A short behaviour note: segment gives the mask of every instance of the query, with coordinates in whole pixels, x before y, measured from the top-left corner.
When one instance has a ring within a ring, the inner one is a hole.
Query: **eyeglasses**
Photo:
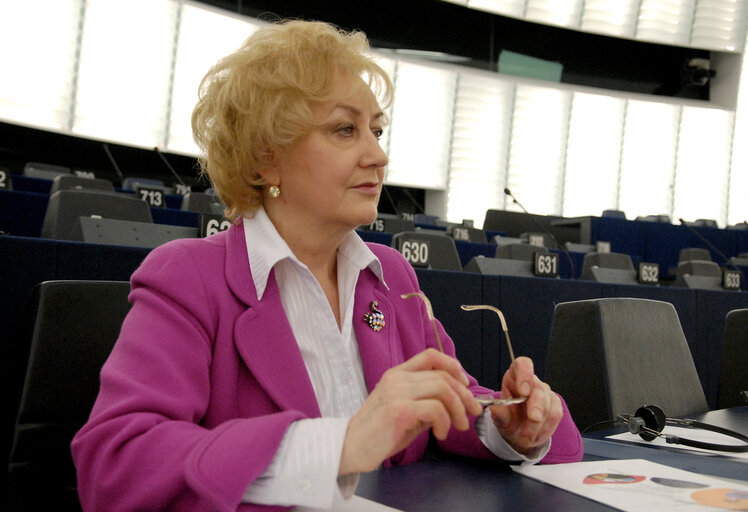
[[[494,312],[498,315],[506,340],[511,360],[511,367],[514,368],[515,378],[517,377],[514,353],[509,336],[508,330],[505,319],[502,312],[498,308],[488,305],[462,305],[460,308],[466,311],[485,310],[489,310]],[[443,348],[437,328],[431,304],[428,298],[422,292],[413,292],[400,295],[404,299],[414,297],[418,297],[423,301],[426,307],[428,317],[431,323],[440,352],[443,352]],[[525,401],[527,397],[516,397],[496,398],[490,395],[479,395],[474,398],[483,406],[500,405],[509,405],[521,403]]]

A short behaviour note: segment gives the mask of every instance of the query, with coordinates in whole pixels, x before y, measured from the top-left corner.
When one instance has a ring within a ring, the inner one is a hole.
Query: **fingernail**
[[[529,419],[533,421],[540,421],[542,418],[542,411],[538,408],[533,408],[529,413]]]
[[[528,396],[530,394],[531,390],[529,383],[525,382],[523,382],[520,387],[520,394],[524,396]]]
[[[473,416],[477,416],[481,414],[483,410],[483,408],[479,402],[478,404],[478,401],[474,399],[471,406],[471,413]]]

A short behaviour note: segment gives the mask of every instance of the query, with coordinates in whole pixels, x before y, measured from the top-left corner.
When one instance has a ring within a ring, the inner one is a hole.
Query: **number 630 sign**
[[[429,268],[429,253],[430,245],[428,241],[422,240],[404,238],[399,241],[399,250],[406,260],[414,267],[425,268]]]

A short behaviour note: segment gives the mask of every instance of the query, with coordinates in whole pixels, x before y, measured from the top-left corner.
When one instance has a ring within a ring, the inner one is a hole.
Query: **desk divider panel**
[[[471,242],[459,240],[455,240],[455,244],[460,258],[463,269],[473,257],[481,255],[487,257],[494,257],[496,252],[497,244]]]
[[[594,244],[598,241],[611,241],[611,251],[616,252],[623,252],[632,256],[637,255],[644,255],[646,251],[645,229],[650,223],[639,221],[627,220],[603,217],[597,218],[591,218],[590,235],[590,239],[587,243]]]
[[[46,212],[49,198],[48,194],[13,190],[0,190],[0,231],[13,236],[39,237]]]
[[[444,328],[454,342],[456,351],[457,357],[467,372],[477,379],[480,384],[486,386],[494,388],[484,376],[482,364],[483,359],[481,337],[481,319],[479,313],[464,311],[459,307],[463,304],[480,304],[482,292],[482,276],[478,274],[422,269],[416,271],[422,291],[430,300],[435,318],[441,322]]]
[[[524,356],[530,357],[533,361],[536,374],[542,380],[544,375],[546,355],[553,315],[557,303],[600,297],[602,286],[598,283],[590,281],[574,281],[543,278],[525,278],[510,276],[499,276],[500,283],[499,287],[484,286],[484,303],[496,305],[504,314],[514,350],[515,357]],[[510,358],[500,325],[495,320],[484,334],[484,341],[487,337],[501,349],[500,360],[499,379],[509,367]]]

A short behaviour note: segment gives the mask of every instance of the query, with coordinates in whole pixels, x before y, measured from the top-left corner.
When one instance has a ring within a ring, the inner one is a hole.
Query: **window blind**
[[[641,0],[638,21],[635,35],[637,39],[667,44],[684,45],[689,45],[695,4],[695,0]]]
[[[743,42],[745,38],[746,24],[746,11],[748,7],[743,0],[699,0],[696,4],[691,39],[691,45],[698,47],[720,49],[735,51],[744,47]]]
[[[628,100],[627,105],[624,126],[623,144],[621,156],[621,175],[619,195],[619,209],[623,210],[630,219],[640,216],[666,214],[671,216],[672,210],[673,179],[674,175],[678,128],[680,116],[680,107],[676,105],[636,100]]]
[[[607,35],[630,38],[650,42],[732,52],[742,51],[748,7],[745,0],[469,0],[465,1],[447,0],[453,3],[459,3],[471,8],[530,21]]]
[[[1,0],[0,7],[0,67],[4,78],[0,82],[0,118],[45,128],[65,130],[69,128],[70,103],[75,91],[76,58],[78,29],[81,21],[82,5],[81,0],[41,0],[33,2]]]
[[[112,2],[108,0],[87,0],[83,28],[77,89],[72,130],[77,134],[119,141],[130,144],[151,147],[162,144],[166,124],[176,25],[177,3],[169,0],[131,0],[127,2]]]
[[[584,1],[580,0],[528,0],[525,13],[525,18],[530,21],[571,28],[579,28]]]
[[[468,0],[467,4],[468,7],[494,13],[521,18],[524,18],[527,0]]]
[[[486,209],[503,209],[505,205],[504,190],[514,95],[514,84],[494,77],[465,72],[460,74],[457,90],[450,162],[449,185],[447,195],[447,219],[472,219],[476,227],[482,226]]]
[[[575,92],[572,100],[566,160],[563,199],[563,216],[601,215],[603,209],[617,209],[622,133],[626,99],[614,97]]]
[[[727,189],[733,121],[733,113],[716,109],[689,107],[683,107],[681,117],[675,176],[673,215],[674,221],[680,217],[687,220],[706,219],[716,220],[720,226],[725,226],[727,218]]]
[[[245,40],[263,24],[259,22],[252,22],[248,18],[229,15],[219,11],[186,3],[182,8],[174,71],[174,80],[170,113],[168,148],[173,151],[196,154],[199,150],[193,140],[191,128],[191,115],[197,101],[200,82],[210,68],[221,58],[235,50]],[[220,34],[220,37],[206,37],[206,34]]]
[[[639,0],[586,0],[580,26],[582,31],[616,36],[633,38],[638,16]]]
[[[395,76],[396,95],[391,112],[391,119],[389,149],[389,163],[385,179],[386,184],[442,190],[446,188],[449,163],[449,155],[457,71],[400,61]]]
[[[546,88],[532,85],[518,84],[515,94],[508,163],[507,186],[529,212],[537,214],[561,214],[563,181],[571,97],[571,91]],[[519,210],[518,206],[508,202],[506,210]]]

